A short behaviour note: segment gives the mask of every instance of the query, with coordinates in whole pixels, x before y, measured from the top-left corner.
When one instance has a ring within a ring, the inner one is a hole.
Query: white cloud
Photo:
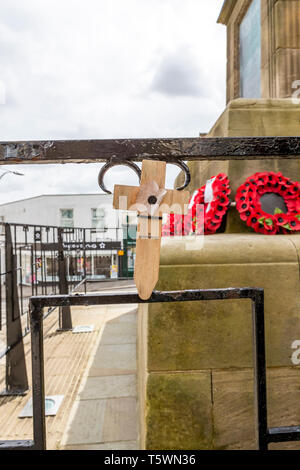
[[[169,55],[163,58],[156,72],[151,86],[152,90],[166,95],[177,96],[190,96],[194,97],[203,96],[204,98],[205,84],[200,69],[189,50],[185,50],[185,52],[178,50],[175,54]]]
[[[5,89],[5,104],[0,105],[0,140],[33,140],[60,139],[164,137],[196,136],[210,129],[225,105],[226,39],[225,28],[215,23],[222,3],[218,0],[129,0],[71,0],[25,0],[1,0],[0,34],[1,48],[0,81]],[[96,192],[98,188],[93,165],[57,167],[29,166],[23,168],[26,178],[7,176],[1,181],[2,199],[6,201],[48,192]],[[127,168],[118,170],[116,177],[108,176],[108,186],[118,177],[124,182],[136,182]],[[174,171],[170,171],[169,186],[174,178]]]

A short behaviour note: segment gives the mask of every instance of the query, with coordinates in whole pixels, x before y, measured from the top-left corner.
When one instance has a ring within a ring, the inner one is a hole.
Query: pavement
[[[75,400],[69,418],[61,443],[61,450],[138,450],[137,383],[136,339],[137,335],[137,306],[127,305],[129,306],[107,306],[106,318],[97,343],[88,363]]]
[[[136,360],[137,314],[137,305],[111,305],[105,306],[73,307],[72,312],[73,325],[94,325],[94,330],[90,333],[74,334],[70,331],[61,333],[57,329],[58,312],[53,313],[44,322],[45,370],[46,388],[46,396],[63,395],[63,401],[56,415],[46,417],[47,449],[57,449],[66,450],[70,449],[87,450],[101,449],[116,450],[139,450],[138,437]],[[31,396],[31,391],[24,397],[0,397],[0,440],[32,439],[32,418],[19,419],[19,415]],[[31,389],[31,368],[30,334],[24,341],[29,384]],[[102,292],[121,291],[135,292],[135,287],[121,285],[116,290],[114,286],[105,285]],[[5,357],[0,362],[0,391],[5,387]]]

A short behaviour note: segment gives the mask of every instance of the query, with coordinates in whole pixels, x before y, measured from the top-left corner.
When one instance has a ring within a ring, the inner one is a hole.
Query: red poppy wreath
[[[253,228],[255,232],[271,235],[279,233],[285,234],[297,231],[300,231],[300,183],[291,181],[280,173],[268,172],[261,172],[247,178],[246,182],[239,187],[237,191],[236,198],[237,210],[239,211],[241,219],[246,222],[248,226]]]
[[[203,226],[205,234],[215,234],[221,225],[225,215],[227,212],[230,204],[229,195],[231,191],[228,177],[222,173],[215,177],[211,178],[206,184],[194,192],[189,204],[189,210],[186,216],[170,214],[168,221],[163,227],[162,232],[162,236],[188,235],[194,233],[198,235],[203,234]]]

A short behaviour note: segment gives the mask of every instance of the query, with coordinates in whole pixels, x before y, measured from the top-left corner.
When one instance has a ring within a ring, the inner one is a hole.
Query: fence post
[[[32,358],[32,392],[33,414],[34,447],[35,450],[46,450],[46,432],[45,409],[45,385],[44,362],[43,326],[43,309],[35,307],[30,303],[31,342]]]
[[[17,267],[16,262],[17,258],[14,254],[10,225],[5,223],[5,255],[6,277],[6,328],[7,344],[6,365],[6,389],[0,395],[24,395],[29,390],[26,366],[21,319],[19,305],[17,279]]]
[[[87,277],[86,260],[86,230],[84,227],[83,231],[84,235],[83,244],[84,248],[83,249],[83,254],[84,272],[84,280],[85,278],[84,287],[84,292],[86,295],[87,291]]]
[[[58,227],[58,263],[59,285],[59,293],[62,295],[68,295],[68,284],[67,277],[66,262],[64,254],[63,243],[63,229]],[[65,307],[60,307],[59,313],[60,319],[60,331],[67,331],[72,330],[71,308],[68,306]]]

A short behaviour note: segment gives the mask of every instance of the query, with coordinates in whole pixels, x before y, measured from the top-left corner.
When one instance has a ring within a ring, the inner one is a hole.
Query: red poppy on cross
[[[114,200],[113,204],[115,209],[121,210],[138,211],[138,222],[135,267],[134,278],[139,295],[142,300],[149,300],[159,278],[159,267],[162,224],[162,215],[171,213],[178,214],[187,214],[190,195],[188,191],[167,190],[164,188],[166,175],[166,162],[156,161],[144,160],[142,166],[141,185],[137,187],[116,185],[114,189]]]

